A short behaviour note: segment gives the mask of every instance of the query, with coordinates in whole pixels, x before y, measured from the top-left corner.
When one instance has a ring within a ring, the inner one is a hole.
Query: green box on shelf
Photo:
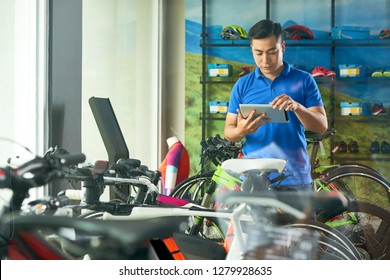
[[[232,65],[228,64],[208,64],[208,76],[211,77],[231,77],[232,75]]]
[[[359,116],[364,115],[362,116],[370,115],[371,113],[371,105],[370,103],[362,102],[340,102],[341,110],[341,115],[345,116],[348,115],[352,115]]]

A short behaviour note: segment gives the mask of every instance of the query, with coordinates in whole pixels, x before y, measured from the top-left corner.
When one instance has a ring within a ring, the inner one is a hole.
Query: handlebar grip
[[[84,199],[85,195],[85,191],[84,190],[80,190],[68,189],[69,190],[65,190],[65,196],[72,200],[80,200],[80,201]]]
[[[80,153],[81,154],[73,154],[61,155],[60,160],[61,164],[66,165],[73,165],[84,162],[86,160],[86,156],[84,154]]]
[[[158,170],[157,170],[153,172],[153,177],[152,175],[151,182],[155,185],[157,185],[161,177],[161,172]]]

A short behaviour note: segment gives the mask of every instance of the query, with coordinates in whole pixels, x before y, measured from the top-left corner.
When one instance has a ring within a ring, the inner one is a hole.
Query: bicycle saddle
[[[225,170],[230,170],[237,173],[245,173],[252,170],[263,170],[274,171],[282,173],[286,165],[287,161],[283,159],[269,158],[261,158],[257,159],[251,158],[238,158],[236,159],[230,159],[223,162],[220,166]]]

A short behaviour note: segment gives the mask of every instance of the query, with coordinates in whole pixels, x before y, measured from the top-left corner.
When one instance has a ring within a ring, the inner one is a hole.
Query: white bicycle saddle
[[[225,170],[230,170],[237,173],[243,173],[252,170],[272,170],[277,172],[282,173],[288,160],[273,158],[239,158],[237,159],[229,159],[223,162],[220,166]]]

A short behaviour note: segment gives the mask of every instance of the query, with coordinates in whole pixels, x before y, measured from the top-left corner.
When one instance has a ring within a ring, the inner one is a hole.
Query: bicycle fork
[[[201,206],[205,207],[209,207],[211,202],[211,199],[216,189],[216,184],[213,180],[210,185],[207,187],[206,192],[202,200],[201,205]],[[189,233],[193,235],[198,235],[204,220],[204,217],[199,216],[195,216],[194,219],[193,225],[190,230]]]

